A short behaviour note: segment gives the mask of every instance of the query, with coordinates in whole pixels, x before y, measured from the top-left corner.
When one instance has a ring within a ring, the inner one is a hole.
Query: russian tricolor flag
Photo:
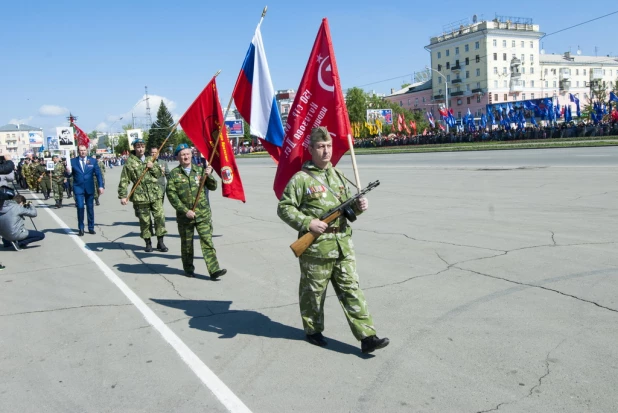
[[[233,98],[237,108],[241,115],[250,126],[251,135],[259,137],[265,148],[274,160],[278,162],[281,147],[283,143],[284,132],[273,86],[263,44],[259,24],[245,58],[234,89]]]

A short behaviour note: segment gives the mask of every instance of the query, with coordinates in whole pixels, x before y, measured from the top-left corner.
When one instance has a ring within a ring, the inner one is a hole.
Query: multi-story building
[[[276,94],[276,99],[277,103],[283,126],[285,127],[287,123],[287,119],[292,105],[296,95],[295,91],[292,89],[287,90],[278,90]]]
[[[531,19],[499,16],[490,21],[478,21],[474,16],[472,22],[462,21],[448,27],[439,35],[430,38],[430,43],[426,48],[430,53],[432,75],[430,84],[432,102],[425,108],[414,107],[416,109],[433,110],[434,117],[437,113],[437,105],[446,105],[453,110],[455,116],[461,118],[469,109],[477,117],[484,113],[487,104],[510,102],[556,96],[561,104],[568,104],[570,92],[586,103],[592,89],[598,86],[606,88],[606,93],[613,89],[618,77],[618,59],[614,57],[602,57],[565,54],[545,54],[540,49],[539,41],[544,35]],[[407,107],[404,102],[415,102],[423,91],[393,94],[386,98]]]
[[[23,156],[29,152],[38,153],[43,142],[43,129],[23,124],[8,124],[0,127],[0,155],[10,154],[14,158],[18,158]]]

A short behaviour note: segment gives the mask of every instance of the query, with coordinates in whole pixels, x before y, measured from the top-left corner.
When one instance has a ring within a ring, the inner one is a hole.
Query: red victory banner
[[[222,180],[222,190],[223,196],[245,202],[244,190],[233,152],[224,123],[224,119],[218,95],[215,78],[214,76],[204,89],[184,114],[179,121],[184,131],[204,157],[212,160],[212,166]]]
[[[75,136],[77,143],[78,146],[83,145],[87,147],[85,148],[89,148],[90,139],[86,133],[74,123],[71,124],[75,130],[76,131]]]
[[[335,166],[349,148],[347,135],[352,133],[342,91],[327,19],[324,18],[319,30],[296,96],[289,114],[273,188],[277,197],[280,198],[288,182],[295,173],[301,170],[303,163],[311,159],[308,149],[311,130],[316,127],[325,126],[331,134],[333,141],[333,151],[331,162]]]

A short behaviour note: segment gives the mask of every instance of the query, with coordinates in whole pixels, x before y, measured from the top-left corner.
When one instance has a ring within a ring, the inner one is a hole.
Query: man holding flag
[[[289,115],[274,184],[275,195],[280,199],[277,212],[279,217],[302,235],[310,231],[318,238],[299,258],[301,277],[299,289],[299,301],[302,320],[307,339],[311,344],[322,346],[328,345],[322,333],[324,326],[324,302],[328,282],[332,282],[354,336],[361,342],[361,351],[366,354],[387,346],[390,341],[386,338],[378,338],[362,291],[359,286],[355,256],[351,239],[352,231],[345,218],[340,218],[330,226],[318,218],[326,212],[351,197],[344,175],[333,167],[353,144],[347,140],[351,130],[334,55],[327,19],[323,19],[306,69]],[[368,200],[362,196],[353,207],[358,214],[368,209]]]

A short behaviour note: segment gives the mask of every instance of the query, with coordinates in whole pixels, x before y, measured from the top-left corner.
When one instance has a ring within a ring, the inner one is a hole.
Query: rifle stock
[[[313,232],[308,232],[294,242],[290,246],[296,257],[299,257],[315,240],[319,235],[315,235]],[[324,219],[322,221],[328,224],[338,218],[343,213],[338,209]]]

